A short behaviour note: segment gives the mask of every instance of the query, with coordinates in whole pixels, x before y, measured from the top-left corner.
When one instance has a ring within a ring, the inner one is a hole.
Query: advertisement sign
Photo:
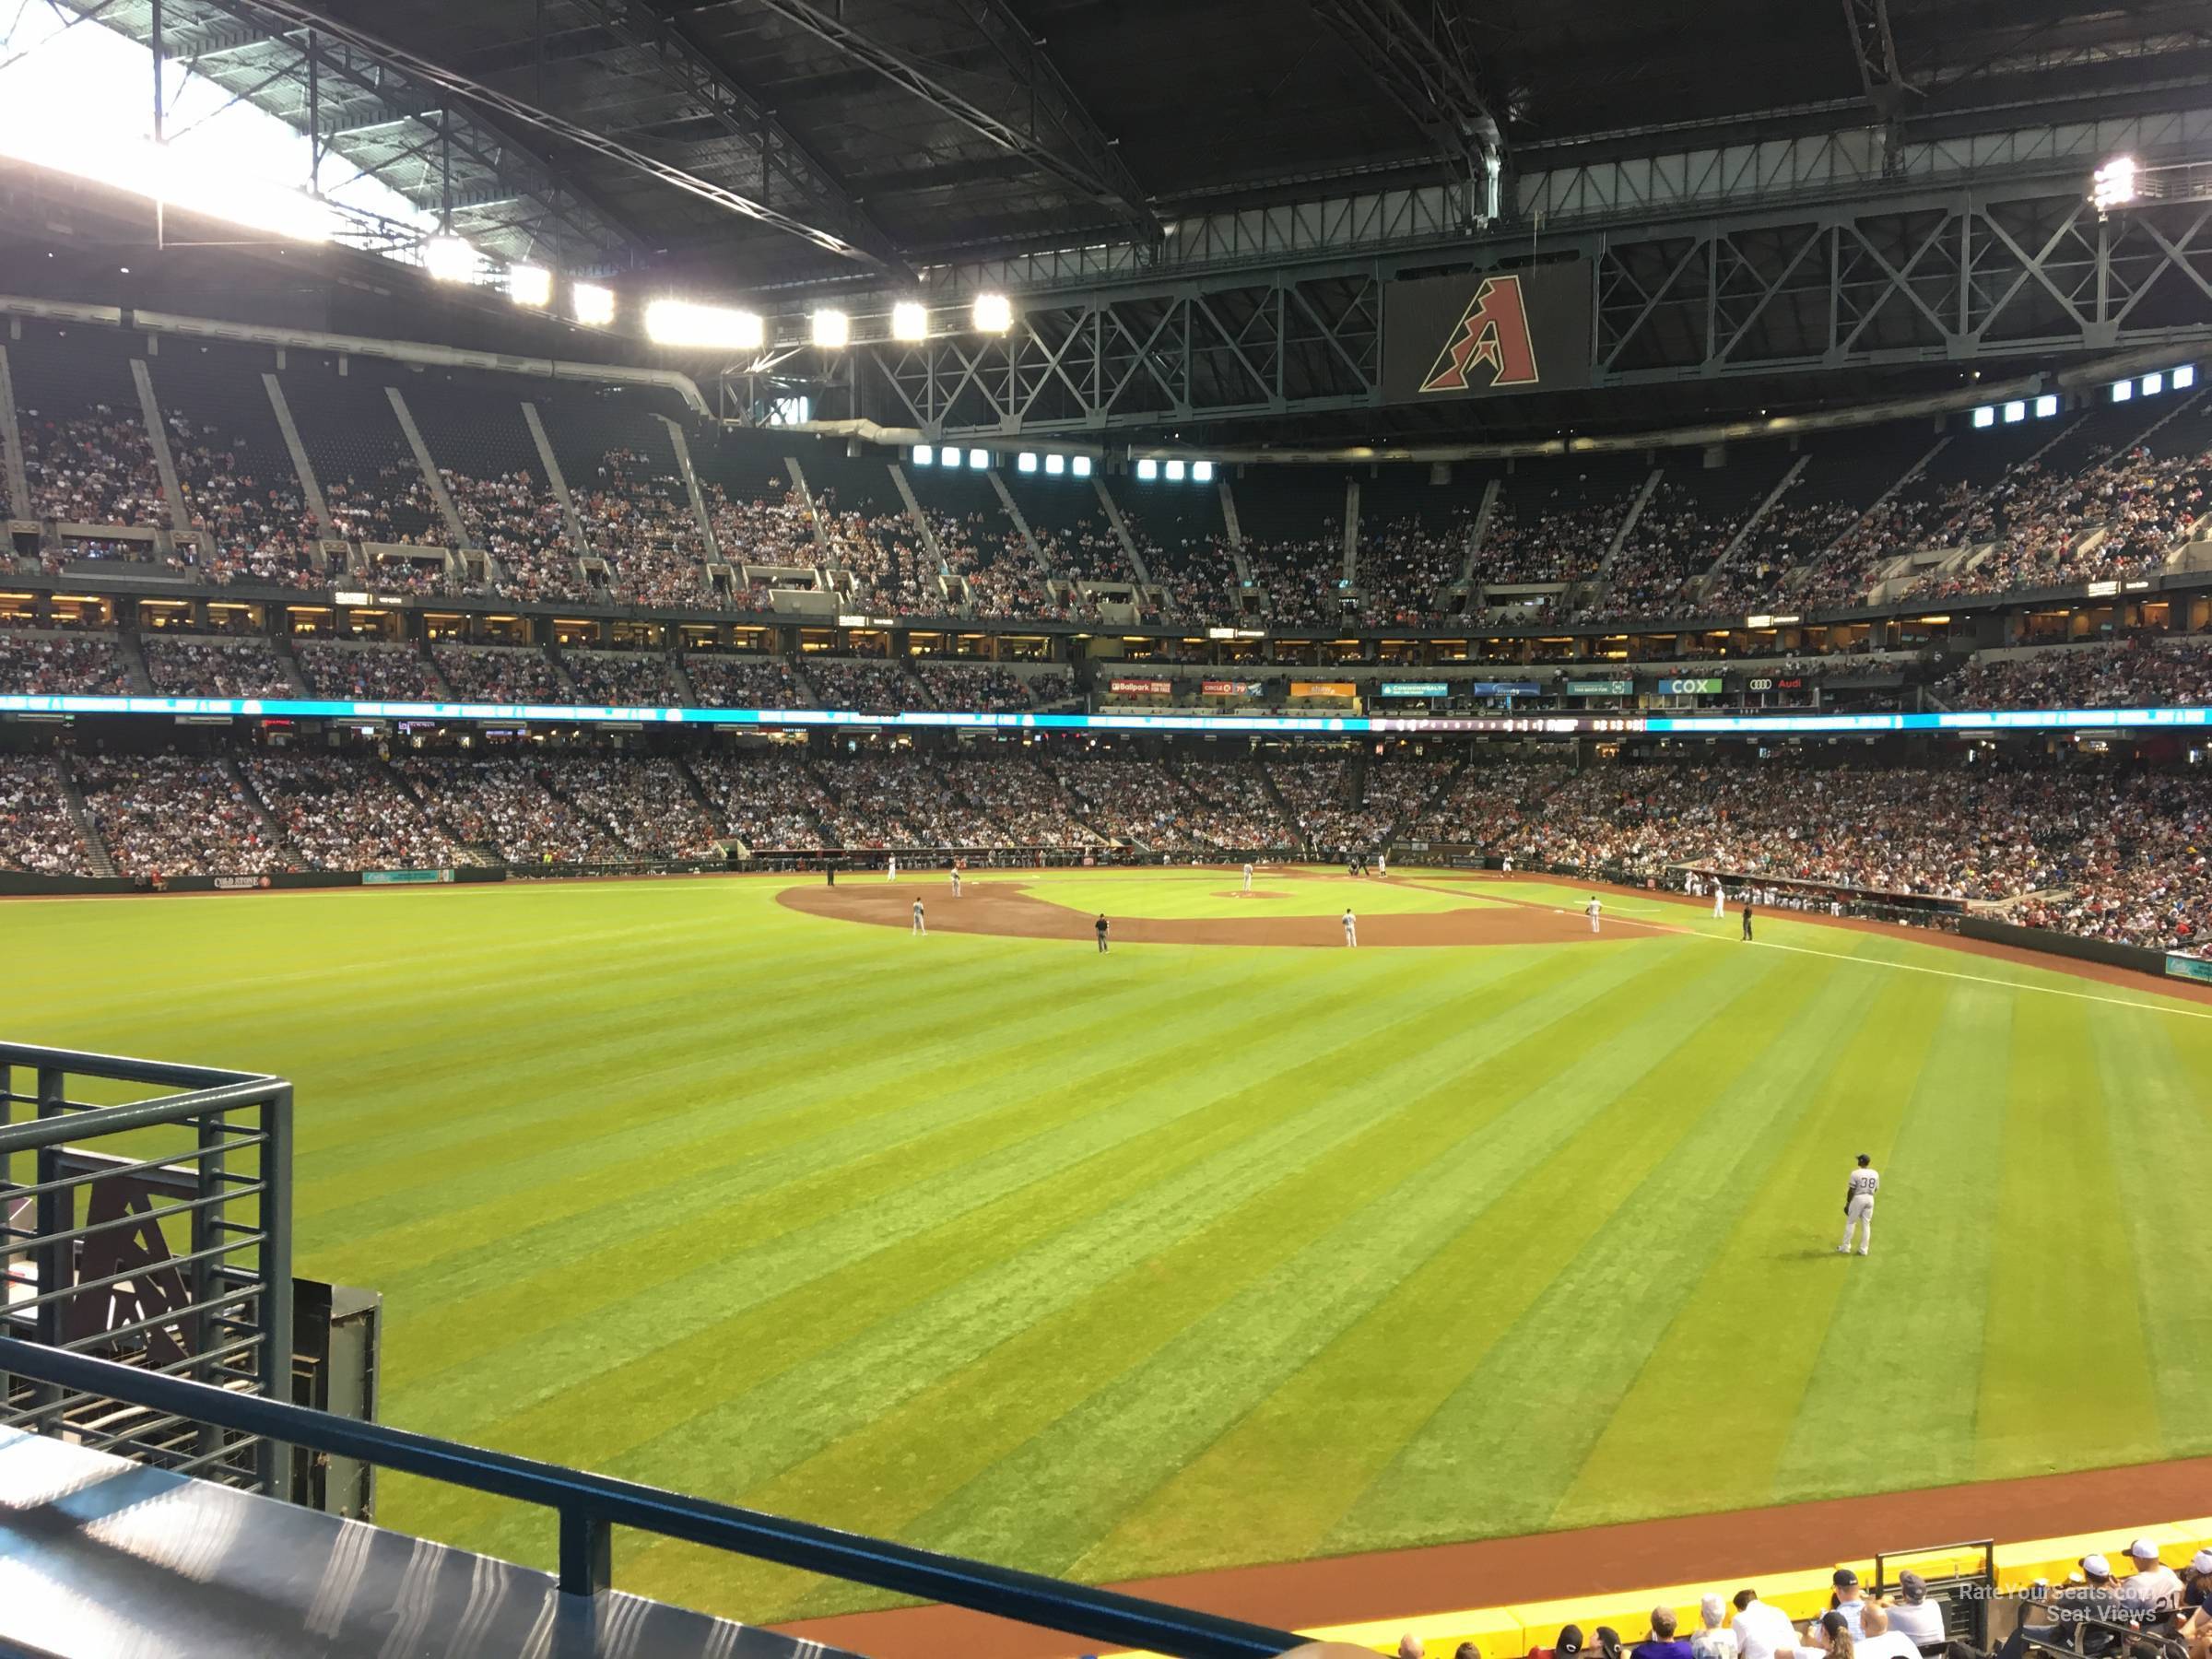
[[[361,872],[360,879],[363,886],[388,885],[408,885],[450,883],[455,878],[451,868],[441,869],[410,869]]]
[[[2165,959],[2165,973],[2170,977],[2212,984],[2212,959],[2179,954],[2168,954]]]
[[[1356,696],[1357,688],[1353,682],[1331,681],[1293,681],[1289,689],[1293,698],[1325,698],[1350,699]]]
[[[1110,681],[1110,691],[1116,695],[1171,695],[1173,689],[1171,681],[1159,678],[1115,677]]]
[[[1475,681],[1465,683],[1462,688],[1468,695],[1477,697],[1524,697],[1536,695],[1541,688],[1537,682],[1524,681]]]
[[[1634,694],[1634,682],[1630,679],[1600,679],[1596,680],[1569,680],[1563,688],[1565,695],[1579,697],[1606,696],[1626,696]]]
[[[1202,695],[1208,697],[1252,697],[1260,695],[1262,688],[1261,682],[1208,679],[1202,682]]]
[[[1382,695],[1388,697],[1441,699],[1450,696],[1450,686],[1444,682],[1382,682],[1380,688]]]
[[[1723,689],[1723,680],[1717,677],[1666,678],[1658,682],[1657,690],[1661,695],[1694,695],[1720,693]]]
[[[1593,265],[1583,259],[1507,272],[1391,282],[1384,290],[1382,389],[1393,402],[1431,401],[1543,390],[1575,389],[1589,384],[1593,306]]]

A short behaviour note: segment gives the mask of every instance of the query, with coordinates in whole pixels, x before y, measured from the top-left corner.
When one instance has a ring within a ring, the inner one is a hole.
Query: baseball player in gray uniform
[[[1880,1183],[1878,1173],[1872,1168],[1870,1155],[1859,1154],[1856,1166],[1848,1176],[1845,1211],[1846,1225],[1837,1252],[1847,1254],[1852,1251],[1854,1230],[1858,1236],[1857,1253],[1866,1256],[1870,1247],[1872,1213]]]

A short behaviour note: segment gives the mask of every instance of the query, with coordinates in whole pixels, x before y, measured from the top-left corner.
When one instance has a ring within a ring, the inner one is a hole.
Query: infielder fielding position
[[[1352,910],[1348,906],[1344,912],[1341,921],[1346,944],[1347,947],[1358,947],[1356,918]]]
[[[1838,1253],[1848,1253],[1852,1251],[1854,1230],[1858,1234],[1857,1253],[1866,1255],[1870,1249],[1872,1212],[1880,1183],[1878,1173],[1872,1167],[1869,1154],[1859,1154],[1856,1167],[1848,1176],[1846,1203],[1844,1209],[1846,1222]]]

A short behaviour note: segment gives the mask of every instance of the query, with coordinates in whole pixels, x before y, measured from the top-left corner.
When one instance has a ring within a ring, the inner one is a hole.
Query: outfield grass
[[[2193,1200],[2206,1153],[2212,1009],[1886,935],[1762,918],[1759,948],[1690,911],[1620,895],[1603,943],[1394,951],[1124,946],[901,933],[794,913],[767,881],[692,881],[10,905],[11,1037],[283,1072],[298,1082],[300,1270],[386,1294],[386,1421],[1039,1569],[1100,1579],[2212,1452],[2212,1320],[2197,1311],[2212,1253]],[[853,1591],[626,1535],[617,1545],[623,1586],[762,1619],[868,1604]],[[384,1483],[389,1524],[544,1564],[554,1540],[536,1512],[399,1478]],[[1036,890],[1079,909],[1179,916],[1237,885],[1233,875],[1048,877]],[[1862,1149],[1885,1171],[1874,1257],[1835,1256],[1844,1171]],[[1356,890],[1360,910],[1463,901],[1392,879]],[[1341,908],[1344,882],[1266,877],[1312,914]],[[1577,904],[1581,890],[1519,881],[1512,900]]]

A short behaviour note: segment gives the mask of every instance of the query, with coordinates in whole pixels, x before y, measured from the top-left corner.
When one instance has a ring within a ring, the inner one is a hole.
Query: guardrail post
[[[559,1510],[559,1587],[562,1594],[592,1597],[611,1587],[611,1527],[599,1517],[572,1505]]]
[[[204,1113],[196,1124],[195,1206],[191,1215],[189,1252],[196,1258],[193,1264],[189,1295],[195,1305],[214,1300],[223,1277],[221,1262],[212,1253],[223,1241],[222,1227],[229,1218],[224,1172],[225,1118],[221,1112]],[[206,1358],[215,1344],[216,1323],[212,1308],[205,1307],[191,1316],[189,1337],[194,1362],[185,1374],[202,1382],[214,1382]],[[199,1426],[197,1452],[203,1457],[210,1457],[221,1448],[221,1430],[211,1423]]]
[[[48,1347],[61,1347],[65,1300],[58,1294],[73,1272],[72,1245],[60,1236],[72,1229],[73,1192],[57,1188],[62,1148],[45,1146],[35,1153],[33,1181],[42,1188],[35,1202],[36,1229],[42,1241],[35,1249],[41,1302],[35,1312],[36,1340]],[[41,1066],[37,1071],[37,1116],[41,1120],[62,1116],[66,1109],[66,1074],[58,1067]],[[37,1431],[42,1434],[53,1432],[53,1416],[65,1397],[65,1390],[42,1385],[38,1394],[45,1408]]]
[[[259,1150],[261,1246],[260,1324],[263,1336],[260,1374],[265,1397],[288,1406],[294,1402],[293,1301],[291,1243],[292,1088],[288,1082],[276,1086],[260,1110],[260,1125],[266,1138]],[[288,1498],[289,1449],[264,1438],[255,1447],[255,1479],[260,1491],[277,1498]]]

